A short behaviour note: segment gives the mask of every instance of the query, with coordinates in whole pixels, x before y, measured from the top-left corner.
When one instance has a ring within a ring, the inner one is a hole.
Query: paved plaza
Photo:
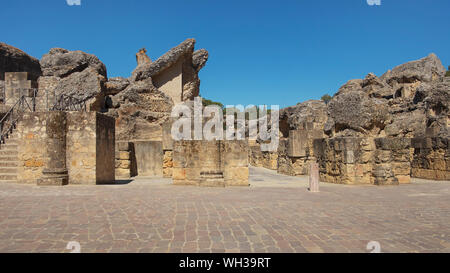
[[[79,242],[82,253],[99,252],[157,252],[199,252],[203,253],[268,252],[367,252],[367,244],[372,241],[379,242],[382,252],[450,252],[450,182],[438,182],[415,180],[409,185],[380,187],[321,184],[321,193],[311,193],[307,191],[308,177],[287,177],[268,170],[251,168],[251,188],[203,188],[171,185],[171,180],[138,178],[132,181],[121,181],[120,185],[96,186],[38,187],[37,186],[0,183],[0,252],[71,252],[65,248],[70,241]]]

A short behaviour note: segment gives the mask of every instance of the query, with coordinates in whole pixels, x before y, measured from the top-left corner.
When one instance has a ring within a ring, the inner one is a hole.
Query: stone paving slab
[[[252,188],[202,188],[170,185],[170,179],[157,179],[139,178],[134,181],[122,181],[121,185],[103,186],[42,187],[1,183],[0,188],[0,252],[70,252],[65,248],[70,241],[80,242],[82,253],[99,252],[139,252],[152,253],[181,252],[222,253],[253,252],[257,253],[272,252],[366,252],[368,242],[375,241],[380,243],[382,252],[450,252],[450,182],[415,181],[412,185],[382,187],[321,184],[321,193],[311,193],[307,191],[307,177],[297,178],[282,176],[270,171],[252,168],[251,173]]]

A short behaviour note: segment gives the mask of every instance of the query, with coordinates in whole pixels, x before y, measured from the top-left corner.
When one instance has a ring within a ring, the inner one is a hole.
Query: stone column
[[[47,137],[45,145],[46,147],[48,161],[46,167],[43,171],[43,178],[38,181],[38,185],[57,186],[68,185],[68,171],[66,167],[66,141],[67,121],[66,112],[49,112],[46,121],[46,127]]]
[[[310,192],[316,193],[319,192],[319,164],[317,163],[311,163],[310,166],[310,176],[309,180],[310,184],[310,189],[309,187]]]

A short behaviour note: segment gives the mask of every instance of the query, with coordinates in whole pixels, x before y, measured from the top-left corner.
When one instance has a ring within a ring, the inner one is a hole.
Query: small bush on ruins
[[[216,105],[223,109],[224,107],[224,105],[222,103],[218,102],[214,102],[214,101],[203,98],[203,106],[206,107],[212,105]]]
[[[328,94],[326,94],[322,96],[321,99],[321,100],[325,102],[325,104],[327,104],[331,101],[332,97]]]
[[[446,73],[446,77],[450,77],[450,67],[449,65],[448,70]]]

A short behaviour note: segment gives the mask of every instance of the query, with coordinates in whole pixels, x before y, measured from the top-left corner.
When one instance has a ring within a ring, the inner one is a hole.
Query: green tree
[[[446,73],[446,77],[450,77],[450,67],[449,65],[448,70]]]
[[[202,102],[204,107],[212,105],[217,105],[221,108],[222,108],[223,110],[224,106],[222,103],[218,102],[214,102],[214,101],[203,98],[202,97]]]
[[[332,97],[328,94],[326,94],[322,96],[321,99],[321,100],[325,102],[325,104],[327,104],[331,101]]]

